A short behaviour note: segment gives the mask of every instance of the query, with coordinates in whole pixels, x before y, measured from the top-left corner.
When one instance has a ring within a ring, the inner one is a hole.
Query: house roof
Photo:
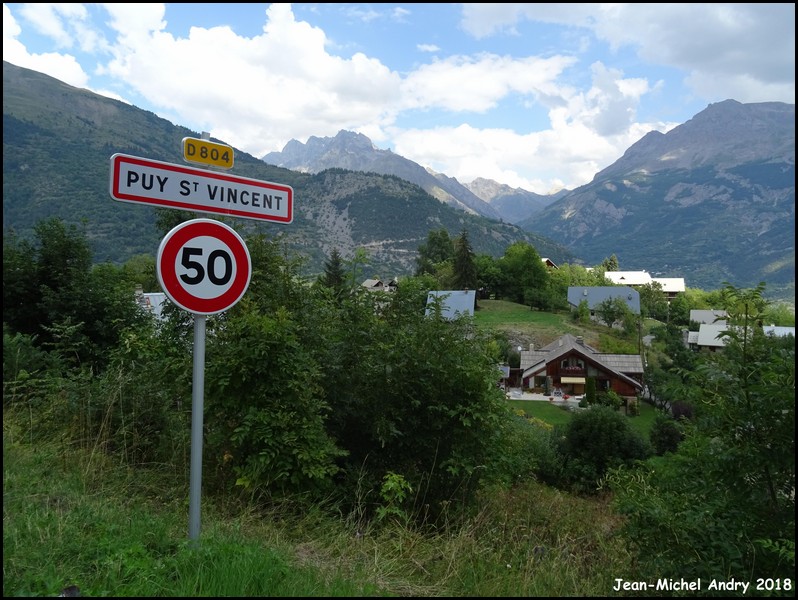
[[[542,261],[547,267],[551,267],[557,269],[558,267],[550,258],[544,257],[540,259],[542,260]]]
[[[772,335],[776,337],[785,337],[789,335],[795,336],[795,326],[781,326],[769,325],[767,326],[763,326],[763,332],[767,335]]]
[[[690,310],[689,320],[692,322],[710,324],[715,323],[717,318],[724,319],[727,315],[725,310],[716,309],[704,310],[694,310]]]
[[[608,279],[617,285],[627,285],[640,286],[654,283],[658,283],[664,292],[670,293],[685,292],[686,287],[684,278],[652,278],[648,272],[644,271],[608,271],[603,275]]]
[[[714,347],[723,347],[727,344],[727,337],[717,337],[728,329],[725,320],[724,322],[712,323],[701,323],[698,334],[697,345],[699,346]]]
[[[652,279],[649,273],[645,271],[608,271],[603,275],[608,279],[617,285],[644,285],[652,283]]]
[[[584,298],[587,302],[588,307],[591,311],[599,304],[609,299],[618,297],[624,300],[630,310],[635,314],[640,314],[640,301],[639,292],[628,286],[573,286],[568,288],[567,297],[568,303],[576,308]]]
[[[383,282],[379,279],[365,279],[361,285],[364,287],[371,289],[378,289],[384,286]]]
[[[164,304],[166,301],[166,294],[162,292],[150,293],[145,293],[141,292],[136,294],[138,304],[145,310],[153,315],[160,320]]]
[[[433,309],[432,305],[435,299],[441,298],[441,316],[446,319],[454,319],[463,315],[473,316],[476,296],[476,290],[435,290],[428,293],[426,315],[430,315]]]
[[[538,374],[545,370],[547,364],[556,361],[569,354],[575,352],[605,371],[613,374],[638,388],[642,387],[639,381],[633,379],[630,375],[642,374],[644,369],[640,355],[610,354],[602,353],[585,343],[582,339],[569,334],[565,334],[550,344],[538,350],[521,351],[520,367],[524,378]]]
[[[652,283],[660,283],[663,292],[672,293],[685,292],[686,288],[684,278],[652,278]]]
[[[700,346],[721,348],[725,346],[729,339],[725,336],[720,336],[720,334],[728,330],[729,326],[725,320],[721,320],[713,323],[701,323],[698,332],[688,332],[688,343]],[[795,336],[795,327],[778,326],[771,325],[762,327],[762,331],[767,335],[772,335],[778,337],[783,337],[789,335]]]

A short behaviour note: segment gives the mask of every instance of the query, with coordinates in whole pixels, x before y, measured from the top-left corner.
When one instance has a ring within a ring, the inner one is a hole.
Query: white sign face
[[[248,287],[251,275],[251,262],[247,247],[238,234],[227,225],[208,219],[195,219],[176,226],[164,237],[159,248],[156,265],[158,279],[164,291],[176,305],[195,314],[215,314],[226,310],[238,302]]]
[[[115,153],[111,158],[110,196],[118,201],[140,203],[191,211],[208,212],[246,218],[288,223],[293,221],[293,189],[289,186],[235,176],[225,173],[215,172]]]

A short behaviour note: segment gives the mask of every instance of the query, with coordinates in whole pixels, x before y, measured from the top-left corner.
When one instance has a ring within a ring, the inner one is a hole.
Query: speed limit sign
[[[167,296],[178,306],[191,313],[202,315],[212,315],[226,310],[238,302],[248,287],[251,275],[251,259],[244,241],[231,227],[210,219],[194,219],[176,226],[165,236],[159,247],[156,264],[158,280]]]

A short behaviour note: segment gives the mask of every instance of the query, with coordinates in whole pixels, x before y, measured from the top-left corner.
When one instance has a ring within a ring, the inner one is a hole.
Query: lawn
[[[509,405],[514,409],[522,409],[529,417],[535,417],[552,425],[566,424],[571,418],[572,413],[561,407],[550,404],[546,402],[523,400],[508,400]]]
[[[568,422],[573,414],[561,407],[544,402],[523,400],[508,400],[509,405],[514,409],[521,409],[529,416],[538,418],[552,425],[564,424]],[[652,405],[645,402],[640,402],[640,415],[628,417],[631,428],[647,440],[658,411]]]
[[[582,336],[588,344],[597,346],[600,332],[604,329],[593,324],[583,325],[576,323],[568,312],[549,312],[534,310],[524,305],[502,300],[479,300],[474,317],[477,326],[502,331],[518,339],[528,339],[540,345],[545,345],[557,339],[565,333]]]

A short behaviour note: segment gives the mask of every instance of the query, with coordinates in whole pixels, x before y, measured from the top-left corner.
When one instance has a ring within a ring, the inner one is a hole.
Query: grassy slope
[[[608,497],[579,498],[526,479],[510,490],[487,490],[473,516],[459,521],[445,532],[416,532],[395,521],[370,524],[361,532],[349,517],[332,517],[322,509],[301,514],[291,508],[254,509],[241,498],[203,498],[200,545],[188,542],[187,468],[177,456],[175,465],[131,468],[97,451],[89,439],[79,449],[58,440],[29,440],[25,431],[29,410],[22,406],[4,410],[4,596],[56,596],[66,585],[77,584],[83,596],[163,596],[167,597],[288,596],[613,596],[614,577],[632,578],[630,557],[617,533],[621,521],[610,507]],[[478,318],[482,325],[517,330],[541,343],[575,327],[565,316],[534,312],[510,303],[486,302]],[[532,413],[551,423],[570,414],[544,403],[527,403]],[[631,421],[643,425],[644,416]]]
[[[496,329],[506,332],[512,344],[520,344],[527,349],[530,342],[538,348],[553,341],[565,333],[583,336],[587,344],[594,346],[598,346],[599,332],[608,329],[595,326],[582,326],[572,320],[569,313],[554,313],[535,311],[523,305],[501,300],[479,300],[475,318],[476,325]]]

